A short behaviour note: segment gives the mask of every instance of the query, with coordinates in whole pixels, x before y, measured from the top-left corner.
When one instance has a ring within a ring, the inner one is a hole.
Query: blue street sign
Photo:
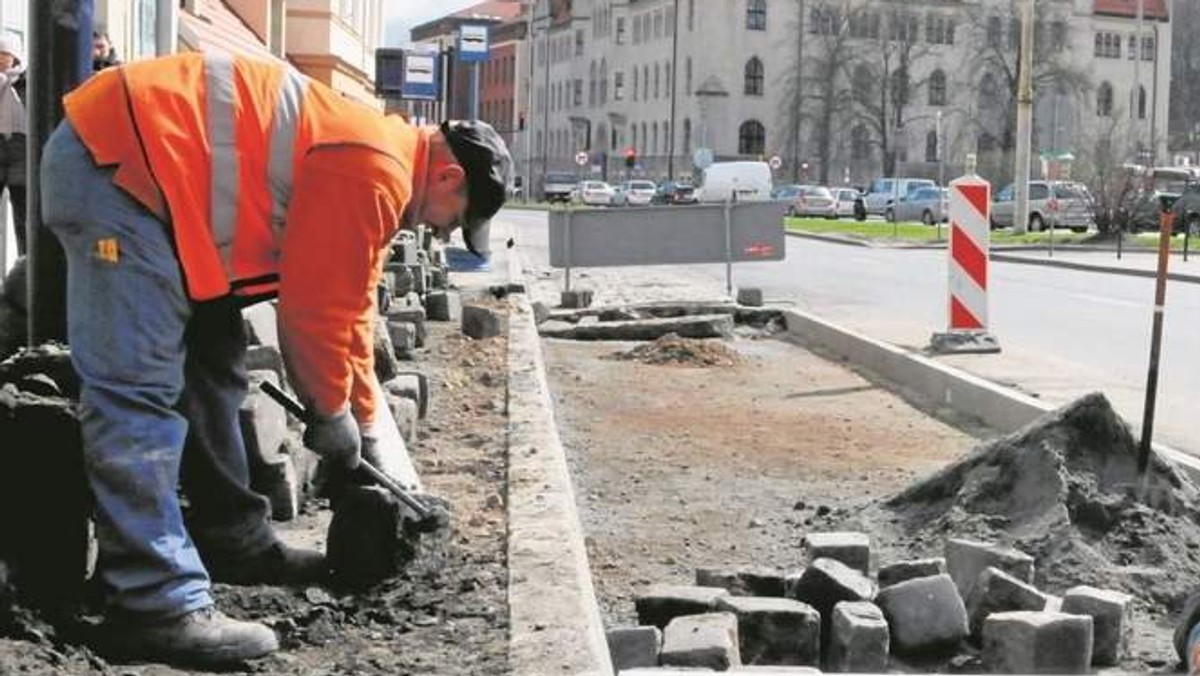
[[[459,61],[467,63],[473,63],[484,62],[488,60],[489,51],[488,26],[480,24],[467,24],[459,26]]]
[[[401,76],[400,95],[402,99],[417,100],[437,100],[439,96],[439,66],[440,56],[438,52],[411,50],[405,50]]]

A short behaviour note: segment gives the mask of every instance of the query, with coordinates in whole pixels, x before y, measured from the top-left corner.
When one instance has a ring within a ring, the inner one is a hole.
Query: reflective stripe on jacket
[[[187,53],[127,64],[98,73],[64,99],[65,114],[99,166],[116,166],[114,182],[170,226],[190,297],[199,302],[233,293],[245,296],[280,294],[280,329],[287,346],[303,358],[288,358],[300,391],[320,412],[331,413],[350,403],[360,421],[372,420],[374,409],[366,392],[370,353],[363,364],[362,344],[370,345],[371,301],[382,263],[381,249],[389,242],[410,199],[415,172],[422,171],[427,146],[424,134],[397,117],[386,116],[349,100],[287,66],[222,55]],[[337,193],[293,209],[293,187],[304,184],[307,172],[338,184]],[[291,274],[318,276],[320,286],[304,280],[280,281],[281,263],[285,257],[311,266]],[[318,313],[309,307],[318,295],[323,306]]]

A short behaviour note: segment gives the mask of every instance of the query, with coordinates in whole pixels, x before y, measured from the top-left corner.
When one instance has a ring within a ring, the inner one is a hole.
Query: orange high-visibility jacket
[[[307,404],[326,416],[349,405],[360,423],[373,422],[373,302],[387,247],[414,192],[414,177],[423,177],[428,147],[425,133],[392,116],[385,116],[345,98],[287,66],[228,56],[189,53],[127,64],[98,73],[64,99],[67,118],[99,166],[116,166],[114,182],[170,227],[190,298],[198,302],[232,294],[254,297],[278,293],[280,336],[292,378]]]

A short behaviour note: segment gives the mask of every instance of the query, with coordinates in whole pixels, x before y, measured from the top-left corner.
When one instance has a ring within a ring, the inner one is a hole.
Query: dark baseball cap
[[[513,175],[513,162],[505,143],[493,127],[483,121],[445,121],[440,126],[440,130],[446,139],[456,159],[465,172],[468,195],[468,205],[464,215],[462,230],[464,240],[468,248],[477,255],[486,256],[489,251],[490,220],[506,201]]]

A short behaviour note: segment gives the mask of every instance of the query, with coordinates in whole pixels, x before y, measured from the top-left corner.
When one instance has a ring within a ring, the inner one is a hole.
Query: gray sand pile
[[[741,359],[738,353],[719,340],[683,338],[672,332],[646,344],[639,345],[629,350],[611,354],[608,358],[617,360],[634,361],[647,364],[709,367],[732,366],[740,363]]]
[[[945,538],[962,537],[1006,542],[1036,557],[1036,584],[1054,594],[1078,584],[1124,590],[1160,612],[1176,611],[1188,593],[1200,585],[1200,489],[1176,468],[1153,456],[1144,480],[1137,471],[1137,445],[1130,431],[1101,394],[1091,394],[1012,434],[986,443],[965,458],[920,481],[889,500],[866,508],[857,519],[891,526],[900,549],[939,553]]]

